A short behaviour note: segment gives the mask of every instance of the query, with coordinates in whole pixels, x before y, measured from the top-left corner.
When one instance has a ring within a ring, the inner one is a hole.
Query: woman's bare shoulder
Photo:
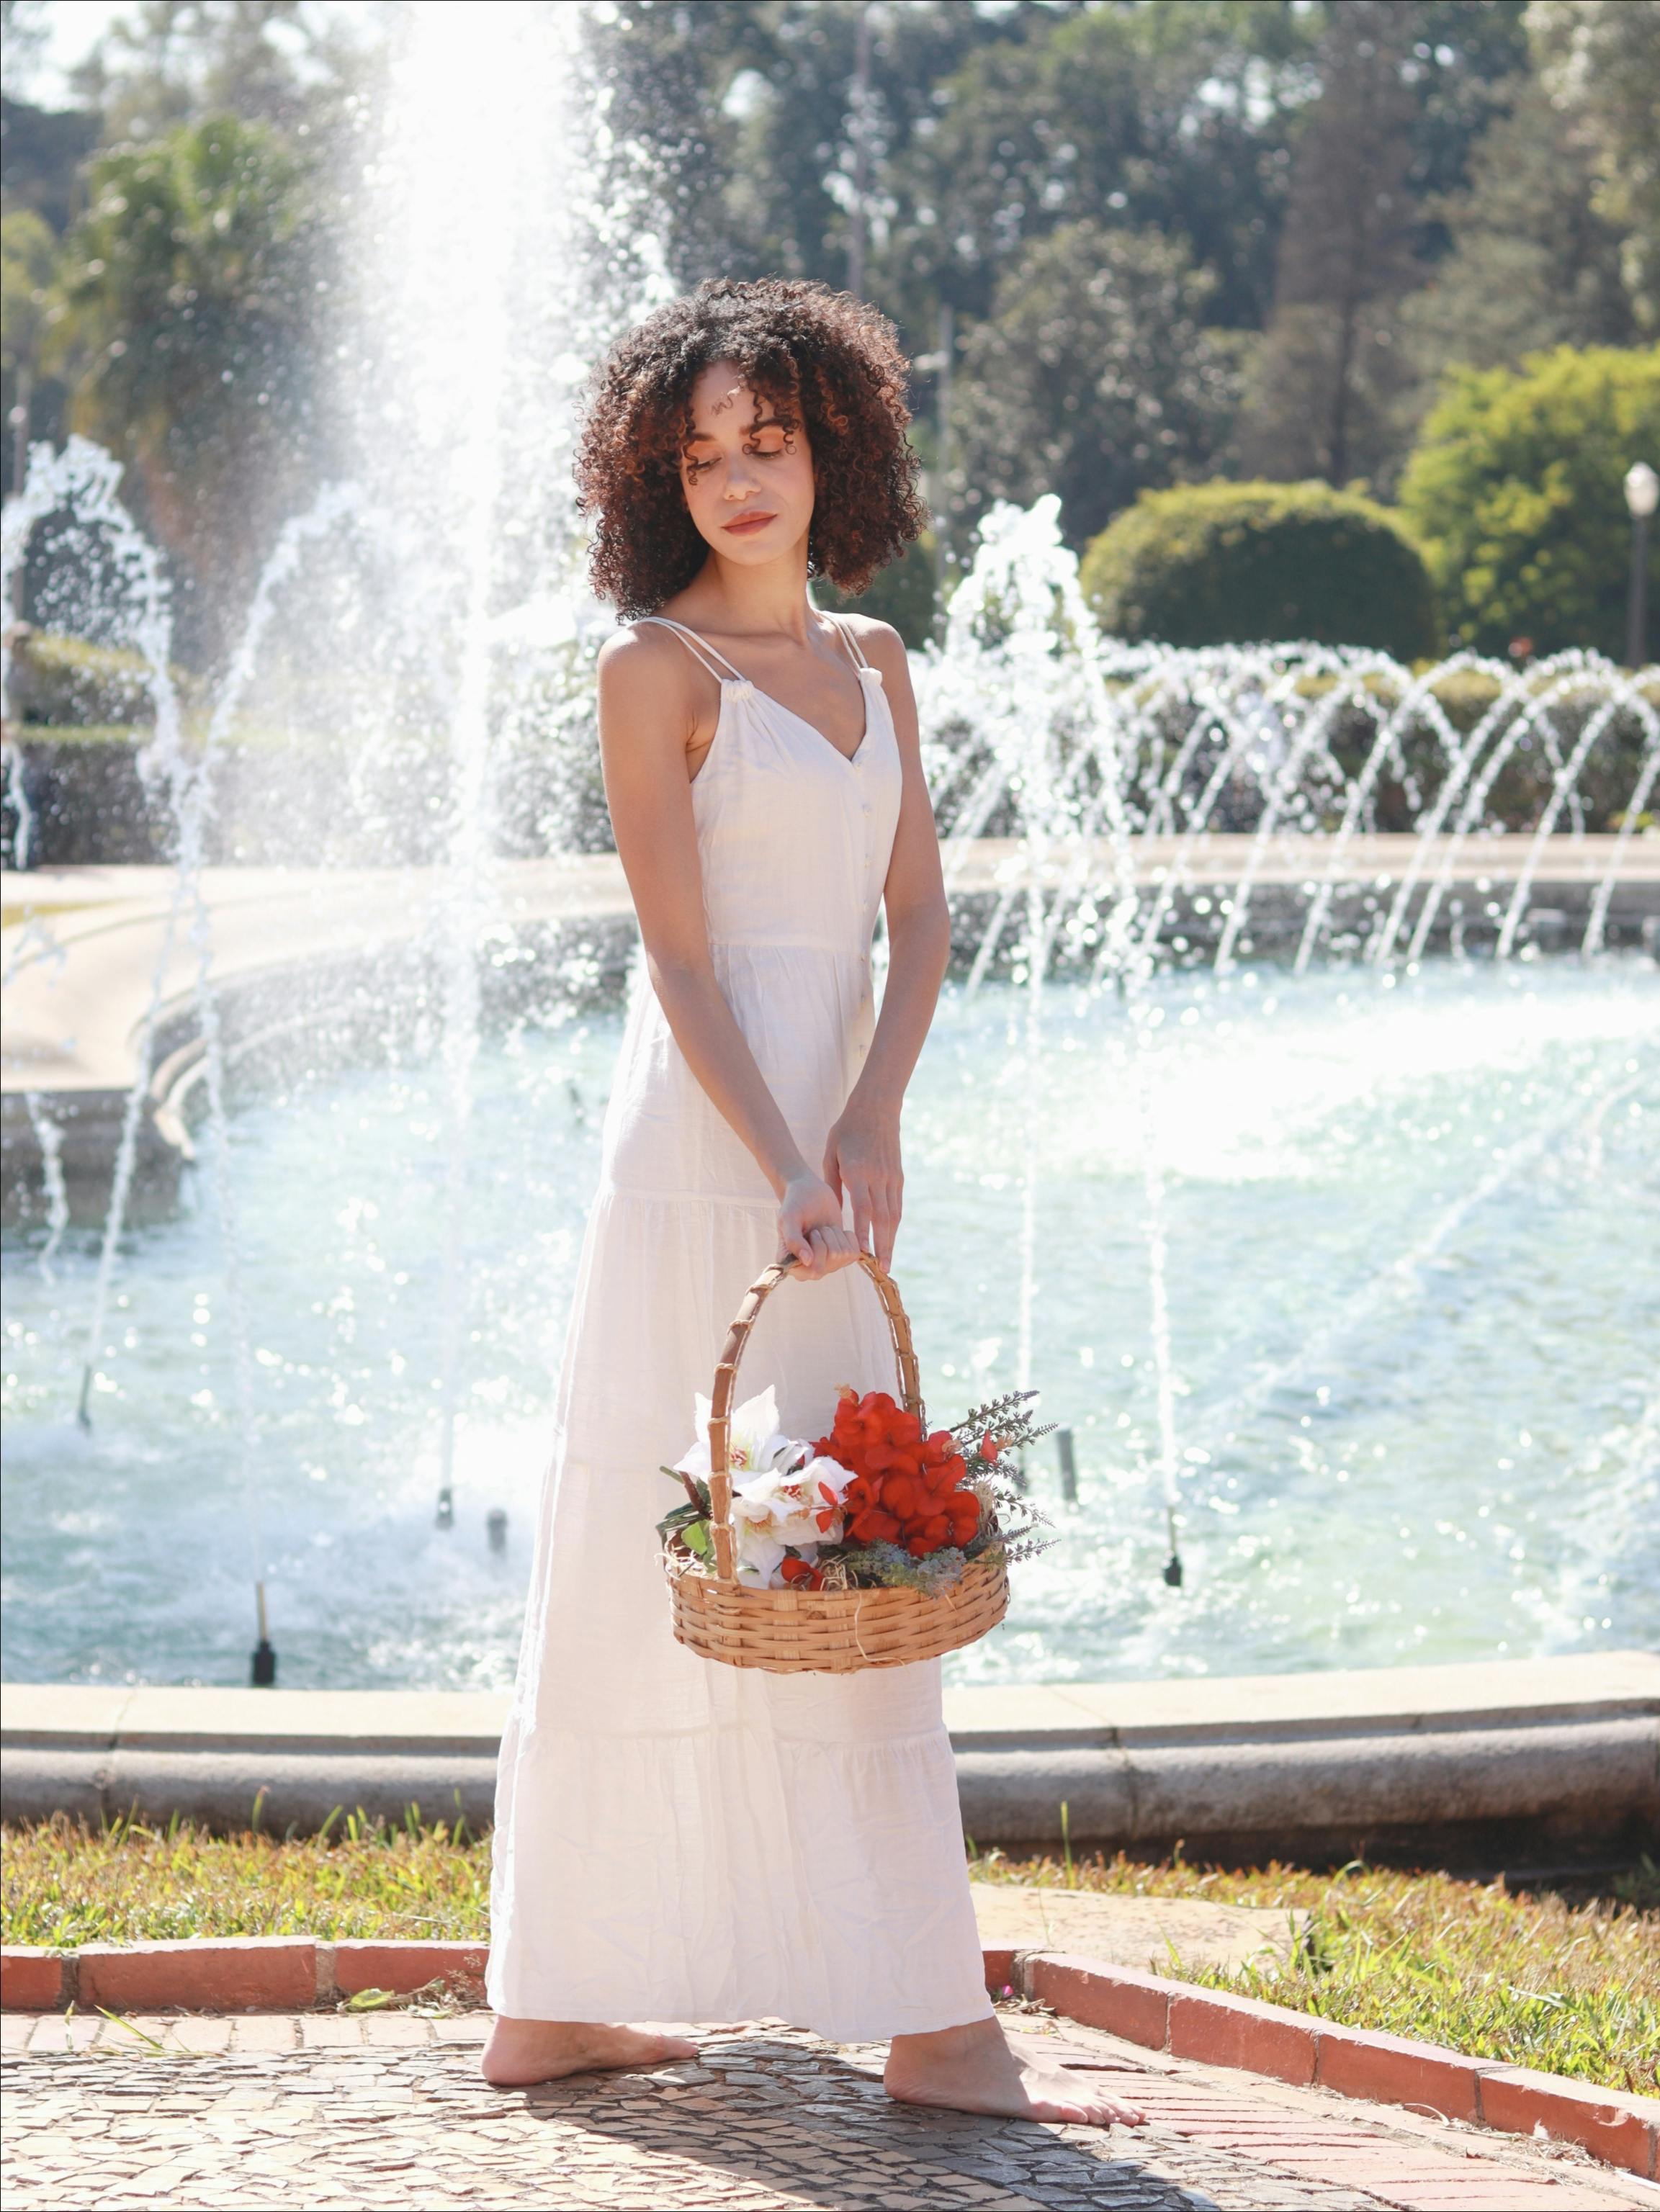
[[[881,669],[908,668],[907,649],[898,632],[889,623],[871,617],[849,612],[839,614],[836,619],[846,626],[871,664]]]
[[[688,655],[673,633],[651,618],[619,623],[601,643],[596,664],[602,669],[624,668],[635,673],[684,664]]]
[[[697,695],[698,665],[673,633],[656,623],[645,620],[620,624],[601,644],[596,664],[602,696],[675,708],[694,702]]]

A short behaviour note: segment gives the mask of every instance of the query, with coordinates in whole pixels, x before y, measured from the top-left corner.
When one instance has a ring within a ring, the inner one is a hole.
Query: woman
[[[1010,2046],[984,1990],[937,1662],[847,1675],[773,1675],[703,1662],[672,1640],[654,1523],[672,1500],[658,1469],[685,1451],[724,1333],[747,1285],[774,1258],[794,1254],[800,1268],[765,1304],[745,1354],[746,1389],[774,1384],[786,1433],[822,1430],[841,1382],[892,1387],[891,1348],[859,1250],[889,1266],[901,1214],[900,1108],[947,964],[947,913],[903,646],[884,623],[818,612],[807,591],[814,572],[855,592],[924,526],[894,332],[871,308],[814,284],[715,283],[658,312],[622,341],[595,377],[577,466],[598,589],[633,620],[599,656],[599,731],[607,801],[643,938],[571,1313],[514,1702],[501,1747],[484,2074],[499,2087],[695,2056],[694,2043],[617,2021],[782,2018],[841,2041],[891,2039],[885,2083],[896,2098],[981,2112],[1100,2124],[1138,2118]],[[877,1022],[868,956],[879,899],[885,904],[891,966]]]

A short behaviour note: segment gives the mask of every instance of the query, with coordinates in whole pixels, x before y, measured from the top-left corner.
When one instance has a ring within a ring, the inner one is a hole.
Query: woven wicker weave
[[[738,1583],[729,1462],[730,1420],[738,1366],[751,1328],[766,1297],[796,1264],[793,1257],[768,1267],[749,1288],[732,1326],[715,1370],[709,1425],[714,1574],[665,1553],[675,1638],[705,1658],[770,1672],[824,1671],[835,1673],[906,1664],[936,1656],[978,1639],[1002,1619],[1007,1606],[1007,1577],[1002,1563],[970,1562],[956,1585],[934,1595],[911,1589],[864,1589],[818,1592],[745,1587]],[[927,1426],[909,1320],[894,1284],[872,1255],[860,1257],[881,1297],[897,1358],[903,1404]]]

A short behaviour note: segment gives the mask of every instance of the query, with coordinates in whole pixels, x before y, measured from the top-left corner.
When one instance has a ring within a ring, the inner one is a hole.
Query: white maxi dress
[[[519,2018],[728,2022],[774,2017],[844,2042],[940,2029],[989,2015],[936,1661],[854,1674],[774,1675],[703,1661],[673,1642],[654,1523],[678,1501],[660,1469],[694,1442],[695,1409],[745,1289],[776,1254],[776,1202],[761,1170],[692,1075],[637,960],[565,1343],[514,1693],[502,1742],[496,1803],[487,1996],[496,2012]],[[900,806],[901,759],[880,677],[839,623],[865,697],[866,732],[851,758],[681,626],[670,624],[721,684],[717,731],[691,787],[708,937],[720,987],[806,1160],[816,1167],[873,1033],[870,945]],[[786,1280],[765,1304],[745,1351],[737,1400],[774,1383],[784,1432],[810,1437],[828,1427],[837,1384],[897,1389],[887,1328],[869,1279],[852,1267],[817,1281]]]

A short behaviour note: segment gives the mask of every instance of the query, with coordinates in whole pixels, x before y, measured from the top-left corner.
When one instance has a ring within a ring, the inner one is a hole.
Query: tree
[[[933,106],[884,179],[895,201],[891,246],[883,266],[895,289],[946,299],[965,318],[989,313],[1000,279],[1048,234],[1083,220],[1131,230],[1155,226],[1171,232],[1216,279],[1211,313],[1219,324],[1260,325],[1270,291],[1291,117],[1310,94],[1310,35],[1304,13],[1270,0],[1197,0],[1179,8],[1137,6],[1112,4],[1031,11],[1009,24],[1010,35],[981,46],[934,89]]]
[[[102,113],[109,142],[153,142],[180,125],[222,112],[267,125],[286,137],[325,131],[337,121],[369,64],[369,51],[354,33],[349,12],[307,5],[305,0],[143,0],[115,18],[74,79],[80,101]]]
[[[1380,0],[1347,0],[1331,11],[1318,58],[1323,88],[1298,143],[1276,276],[1274,311],[1255,366],[1240,431],[1241,455],[1247,470],[1274,479],[1321,477],[1335,485],[1383,471],[1392,447],[1391,412],[1403,374],[1394,342],[1397,306],[1415,279],[1408,177],[1413,100],[1403,70],[1408,14]]]
[[[613,129],[652,145],[670,234],[666,242],[671,268],[688,285],[710,275],[784,274],[845,284],[854,227],[862,221],[873,296],[891,308],[898,304],[875,264],[886,246],[897,211],[891,174],[916,131],[933,119],[936,85],[976,48],[1018,35],[1034,0],[992,15],[952,0],[702,0],[699,6],[661,5],[659,0],[623,0],[591,29],[591,52],[606,85]],[[867,33],[866,83],[858,89],[861,19]],[[854,192],[860,141],[864,148],[865,189]]]
[[[8,98],[23,101],[32,86],[50,35],[45,0],[0,0],[0,64],[3,69],[3,88]]]
[[[1594,175],[1593,202],[1596,213],[1622,236],[1623,273],[1627,290],[1645,333],[1660,334],[1660,0],[1535,0],[1527,16],[1548,96],[1584,149]]]
[[[72,381],[71,423],[131,462],[140,480],[149,522],[193,581],[209,623],[240,601],[273,518],[295,502],[311,431],[307,374],[319,276],[303,171],[267,129],[225,118],[176,129],[149,149],[107,152],[94,165],[92,206],[67,240],[53,349]]]
[[[1448,234],[1450,248],[1402,309],[1403,340],[1420,390],[1412,410],[1420,422],[1433,401],[1441,374],[1451,362],[1516,368],[1524,355],[1558,345],[1630,344],[1639,335],[1622,275],[1622,237],[1595,210],[1595,177],[1584,150],[1536,80],[1524,81],[1509,112],[1494,121],[1474,152],[1469,187],[1433,204]]]
[[[1527,0],[1412,0],[1395,12],[1405,20],[1402,75],[1412,97],[1414,118],[1409,135],[1408,182],[1416,206],[1415,253],[1432,264],[1449,246],[1438,204],[1469,185],[1473,159],[1494,118],[1505,111],[1530,71],[1530,50],[1525,26]]]
[[[1027,504],[1047,489],[1060,494],[1066,536],[1081,544],[1142,489],[1212,473],[1227,440],[1240,391],[1239,341],[1202,321],[1217,280],[1194,266],[1183,246],[1154,232],[1128,232],[1082,221],[1037,242],[1022,266],[1005,273],[990,317],[970,333],[955,397],[951,503],[959,537],[994,498]]]
[[[57,259],[57,242],[46,224],[33,210],[22,208],[0,214],[0,370],[3,375],[3,405],[10,433],[5,453],[7,492],[20,488],[23,477],[29,439],[39,428],[35,410],[50,290]]]
[[[1519,371],[1454,368],[1407,471],[1402,488],[1402,510],[1426,550],[1448,621],[1463,645],[1501,654],[1520,638],[1539,653],[1572,646],[1595,647],[1617,659],[1623,651],[1629,526],[1621,489],[1624,473],[1634,460],[1660,456],[1660,350],[1562,348],[1529,356]]]

